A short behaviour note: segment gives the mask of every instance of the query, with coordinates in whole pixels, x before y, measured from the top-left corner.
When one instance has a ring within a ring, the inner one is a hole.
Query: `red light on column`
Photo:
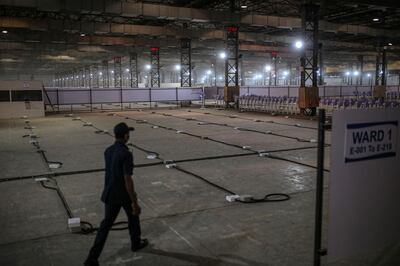
[[[230,32],[237,32],[238,31],[238,27],[227,27],[227,31]]]
[[[159,50],[159,48],[157,47],[154,47],[150,48],[150,51],[153,52],[158,52]]]
[[[272,51],[271,54],[272,57],[277,57],[278,53],[278,51]]]

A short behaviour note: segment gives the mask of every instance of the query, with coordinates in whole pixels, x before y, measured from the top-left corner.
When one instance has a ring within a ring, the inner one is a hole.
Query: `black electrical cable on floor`
[[[82,174],[101,172],[103,172],[106,170],[103,168],[94,168],[96,169],[77,170],[73,171],[59,172],[54,172],[42,174],[23,176],[0,178],[0,183],[5,182],[9,182],[28,179],[33,179],[43,177],[51,177],[68,176]],[[230,158],[252,156],[259,155],[259,152],[254,152],[250,151],[246,153],[231,154],[227,155],[221,155],[201,157],[184,159],[172,160],[177,163],[194,162],[198,161],[211,160]],[[268,151],[263,151],[263,153],[271,153],[292,151],[310,149],[314,149],[318,147],[312,146],[307,147],[303,147],[287,149],[272,150]],[[157,161],[159,162],[140,164],[135,164],[135,168],[140,168],[164,165],[164,161]],[[304,166],[309,166],[308,164]]]
[[[241,203],[247,203],[274,202],[285,201],[290,199],[290,195],[283,193],[271,193],[273,194],[268,194],[263,197],[258,199],[254,198],[243,200],[239,198],[234,200]],[[43,181],[40,182],[42,186],[47,189],[55,190],[60,198],[67,213],[70,218],[74,218],[72,211],[69,206],[62,192],[57,183],[55,179],[50,179],[55,183],[55,187],[45,185]],[[231,195],[238,195],[235,193],[217,184],[212,182],[201,176],[175,165],[173,168],[177,170],[197,178],[210,185],[228,193]],[[81,234],[89,234],[95,232],[100,228],[94,226],[89,222],[85,221],[81,221]],[[234,147],[243,149],[243,147],[239,145],[228,143],[210,138],[184,132],[180,132],[182,133],[197,138],[210,140],[219,143]],[[113,223],[111,230],[115,231],[124,230],[128,229],[127,222],[125,221]],[[153,124],[143,120],[137,120],[132,118],[126,117],[126,119],[130,119],[134,120],[139,123],[146,123],[150,125],[156,126],[164,129],[177,131],[175,129],[171,128]],[[112,134],[100,129],[92,124],[88,124],[88,123],[81,120],[83,122],[87,125],[92,127],[98,130],[94,133],[104,133],[112,137]],[[161,159],[158,153],[144,149],[134,144],[129,145],[151,154],[156,154],[158,159]],[[42,156],[48,164],[49,162],[46,156],[44,151],[40,149],[39,145],[36,141],[35,145],[41,152]],[[280,159],[279,157],[273,156],[267,156],[275,159]],[[253,153],[257,153],[257,151],[252,151]],[[305,165],[311,167],[313,166]]]
[[[267,195],[263,198],[259,199],[252,199],[248,201],[243,201],[237,198],[236,201],[243,203],[271,202],[290,200],[290,196],[288,194],[280,193],[273,193]],[[177,169],[177,170],[185,173],[195,177],[211,185],[232,195],[237,195],[237,194],[217,184],[212,182],[201,176],[184,169],[181,167],[177,166],[175,161],[164,161],[167,166],[167,162],[174,164],[173,168]],[[243,147],[239,145],[224,142],[212,139],[212,138],[196,135],[191,133],[181,132],[183,134],[202,139],[205,139],[231,146],[238,148],[243,149]],[[178,132],[177,130],[172,128],[154,124],[149,122],[145,120],[140,120],[128,117],[125,117],[125,119],[129,119],[141,124],[147,124],[158,127],[163,129],[170,130]],[[258,152],[250,150],[255,154]],[[122,116],[116,115],[120,117]],[[163,158],[158,157],[161,159]]]
[[[210,137],[198,135],[191,133],[186,132],[184,131],[180,131],[171,127],[168,127],[157,124],[152,123],[144,120],[140,120],[128,117],[125,117],[125,119],[128,119],[133,121],[138,122],[141,124],[147,124],[153,126],[153,128],[159,128],[167,130],[176,132],[180,134],[187,135],[193,137],[195,137],[201,139],[208,140],[213,142],[222,144],[233,147],[238,148],[243,150],[243,146],[226,142],[220,140],[214,139]],[[116,115],[116,116],[123,117],[125,116]]]
[[[66,211],[69,218],[74,218],[73,213],[67,201],[56,180],[48,176],[48,180],[50,180],[54,183],[54,187],[46,185],[44,180],[39,182],[44,188],[56,191]],[[41,156],[50,172],[52,171],[49,165],[53,163],[61,165],[63,164],[61,162],[57,162],[49,161],[46,155],[44,150],[42,150],[38,141],[35,141],[31,143],[37,148],[38,152]],[[81,230],[80,232],[84,234],[88,234],[98,230],[98,228],[93,226],[91,223],[85,221],[81,221]],[[118,222],[113,224],[111,230],[115,231],[124,230],[128,229],[127,222]],[[31,126],[29,121],[26,121],[26,124],[30,127],[28,128],[31,132],[33,134],[32,126]],[[121,227],[117,227],[124,224],[127,226]],[[27,135],[22,136],[26,137]]]
[[[157,152],[151,151],[136,145],[132,143],[128,143],[127,146],[131,146],[137,149],[147,153],[150,154],[155,154],[157,157],[158,159],[159,155]],[[112,137],[115,137],[112,134],[107,131],[101,129],[97,127],[92,124],[87,124],[87,125],[96,129],[95,133],[99,134],[101,133],[106,134]],[[84,123],[88,123],[86,121],[80,120],[81,121]]]
[[[72,211],[67,202],[65,198],[56,181],[56,180],[55,180],[51,178],[48,179],[55,183],[55,187],[46,185],[44,181],[40,181],[40,183],[44,188],[56,191],[61,200],[62,203],[66,211],[69,218],[73,218],[74,217]]]
[[[262,198],[257,199],[253,198],[249,199],[248,201],[242,200],[238,198],[234,200],[241,203],[252,203],[269,202],[273,202],[286,201],[290,199],[291,198],[289,194],[281,193],[272,193],[266,195]],[[238,194],[219,185],[210,181],[207,179],[199,175],[182,168],[182,167],[178,166],[174,166],[173,168],[179,171],[187,174],[197,178],[210,185],[230,194],[231,195],[238,195]]]
[[[190,112],[197,113],[201,114],[215,116],[225,117],[232,118],[236,118],[249,121],[258,122],[268,123],[272,123],[280,125],[290,126],[295,127],[307,129],[318,130],[318,128],[312,127],[304,126],[293,124],[289,124],[278,122],[271,120],[267,121],[256,119],[247,118],[243,117],[229,115],[219,114],[214,114],[207,112],[198,112],[190,110],[187,111]]]
[[[311,142],[311,140],[308,140],[296,137],[289,136],[271,132],[267,132],[258,130],[245,128],[241,127],[237,127],[224,123],[210,122],[193,118],[187,118],[181,117],[166,113],[160,113],[153,111],[152,114],[162,115],[165,116],[170,116],[179,119],[183,119],[189,121],[196,121],[201,123],[205,123],[202,125],[213,125],[235,129],[240,131],[244,131],[262,134],[267,135],[271,135],[284,138],[292,139],[301,142]],[[290,123],[286,125],[290,126]]]
[[[208,140],[217,143],[232,147],[238,148],[242,150],[247,150],[258,154],[261,152],[250,148],[245,148],[245,146],[242,146],[235,144],[230,143],[204,136],[197,135],[192,133],[181,131],[180,134],[182,134],[194,137],[201,139]],[[130,120],[137,122],[139,121],[140,124],[147,124],[152,126],[155,127],[167,130],[177,132],[179,132],[179,130],[173,128],[160,125],[149,122],[145,120],[131,118],[131,117],[122,116],[120,115],[114,114],[114,116],[123,117]],[[267,157],[277,160],[281,160],[294,163],[300,165],[308,167],[315,169],[318,167],[311,165],[284,158],[276,156],[264,156]],[[329,172],[329,170],[325,169],[323,170]]]

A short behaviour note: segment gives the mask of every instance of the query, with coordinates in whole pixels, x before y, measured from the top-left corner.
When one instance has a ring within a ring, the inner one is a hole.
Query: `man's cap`
[[[123,136],[131,131],[134,131],[134,129],[133,127],[129,127],[126,123],[122,122],[118,124],[114,127],[114,132],[115,136]]]

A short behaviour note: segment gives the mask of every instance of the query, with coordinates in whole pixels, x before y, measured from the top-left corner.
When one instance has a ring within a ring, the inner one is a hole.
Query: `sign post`
[[[324,109],[320,109],[319,112],[318,135],[318,145],[317,174],[316,195],[315,218],[314,244],[314,266],[320,266],[321,262],[321,255],[325,255],[321,247],[322,223],[323,203],[323,199],[324,167],[324,159],[325,137],[325,127],[326,115]]]

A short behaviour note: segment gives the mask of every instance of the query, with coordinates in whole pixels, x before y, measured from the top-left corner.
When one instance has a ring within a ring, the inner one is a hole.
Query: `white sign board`
[[[364,123],[346,124],[345,145],[345,163],[369,160],[387,157],[395,157],[396,155],[398,128],[398,123],[397,119],[392,121],[384,121]]]
[[[329,188],[328,256],[328,262],[332,263],[342,261],[360,261],[367,256],[385,256],[379,253],[386,248],[400,243],[400,153],[398,149],[398,144],[400,140],[399,128],[400,122],[400,109],[371,109],[369,110],[349,110],[335,111],[333,115],[331,158],[331,174]]]

